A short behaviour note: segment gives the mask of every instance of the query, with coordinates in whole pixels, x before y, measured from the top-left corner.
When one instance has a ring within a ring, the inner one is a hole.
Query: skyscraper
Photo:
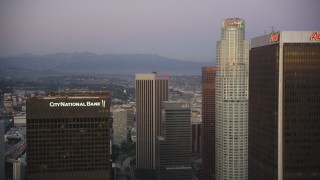
[[[202,141],[202,151],[203,169],[203,173],[204,177],[213,177],[215,173],[215,88],[216,68],[213,66],[202,67],[202,137],[201,135]]]
[[[245,39],[245,21],[238,18],[230,18],[222,21],[222,26],[221,39],[217,44],[217,50],[216,95],[216,167],[216,179],[247,179],[248,163],[248,70],[249,48],[249,43]]]
[[[124,140],[126,143],[128,131],[127,126],[127,111],[123,109],[117,109],[113,111],[113,144],[120,145]]]
[[[320,103],[320,31],[281,31],[258,37],[252,39],[250,54],[249,107],[249,179],[273,180],[274,179],[293,179],[297,180],[312,179],[320,179],[320,110],[319,112]]]
[[[160,135],[161,111],[161,106],[162,102],[168,100],[168,75],[160,76],[155,73],[151,74],[136,74],[136,115],[137,131],[136,162],[138,168],[151,169],[155,169],[155,141],[156,137]]]
[[[0,180],[4,180],[5,178],[5,148],[4,150],[5,146],[4,136],[5,130],[5,120],[1,119],[0,120]]]
[[[112,114],[113,110],[121,109],[126,110],[127,114],[127,127],[129,130],[133,128],[134,126],[134,121],[135,117],[134,110],[132,105],[113,105],[113,106],[109,108],[111,108],[111,112]]]
[[[202,124],[201,117],[202,119],[201,115],[196,116],[195,117],[193,113],[191,115],[191,147],[192,156],[199,156],[202,150],[201,145],[202,145],[201,140],[202,140],[201,129]]]
[[[25,180],[25,174],[26,164],[25,157],[23,158],[18,158],[18,160],[14,160],[13,163],[13,179],[18,180]]]
[[[55,93],[50,96],[42,97],[34,97],[27,101],[27,164],[27,179],[30,180],[54,180],[58,179],[63,180],[71,179],[86,180],[94,179],[95,180],[110,179],[110,144],[108,128],[109,108],[109,93],[100,91],[94,92],[82,91],[80,92],[69,92]]]
[[[184,102],[171,102],[167,101],[162,103],[162,113],[163,115],[161,125],[161,135],[157,136],[156,143],[156,163],[157,175],[158,179],[163,180],[192,180],[191,157],[191,144],[190,140],[191,136],[191,125],[190,127],[191,116],[190,105]]]

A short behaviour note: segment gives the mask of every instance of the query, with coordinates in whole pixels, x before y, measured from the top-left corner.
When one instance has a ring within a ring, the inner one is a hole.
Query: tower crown
[[[222,21],[222,28],[225,29],[244,29],[245,25],[245,21],[243,19],[239,18],[229,18]]]

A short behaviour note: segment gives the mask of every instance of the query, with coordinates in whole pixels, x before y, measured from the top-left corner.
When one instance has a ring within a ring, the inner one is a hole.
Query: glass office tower
[[[191,137],[191,123],[190,125],[191,117],[190,104],[185,102],[169,101],[164,101],[162,104],[162,112],[161,131],[160,135],[156,139],[156,167],[157,179],[162,180],[192,180],[192,172],[190,159],[191,145],[190,139]]]
[[[320,179],[320,110],[319,112],[320,103],[320,31],[281,31],[258,37],[252,39],[250,54],[249,113],[249,179],[259,179],[263,180],[282,179],[302,179]]]
[[[27,120],[27,173],[27,180],[67,180],[71,179],[84,180],[101,180],[110,179],[111,168],[110,159],[109,117],[109,93],[106,91],[68,91],[53,93],[49,96],[31,98],[27,102],[27,112],[26,116]]]
[[[202,68],[202,126],[201,130],[202,136],[201,135],[202,143],[202,150],[203,170],[203,177],[214,177],[215,171],[215,82],[216,68],[213,66],[207,66]]]

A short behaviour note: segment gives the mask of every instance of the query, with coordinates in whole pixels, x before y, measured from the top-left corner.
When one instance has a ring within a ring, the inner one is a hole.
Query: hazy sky
[[[0,0],[0,57],[24,53],[43,54],[62,52],[80,52],[87,51],[100,54],[115,53],[140,53],[153,54],[186,60],[215,60],[216,42],[220,39],[221,27],[221,20],[232,17],[244,18],[246,22],[246,39],[265,34],[265,30],[271,32],[271,26],[276,26],[275,30],[320,30],[320,0],[314,0],[193,0]]]

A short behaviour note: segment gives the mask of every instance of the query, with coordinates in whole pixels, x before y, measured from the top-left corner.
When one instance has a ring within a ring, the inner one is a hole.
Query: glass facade
[[[248,71],[249,49],[249,43],[245,39],[244,20],[236,18],[223,20],[222,26],[221,39],[217,44],[217,63],[216,86],[216,160],[216,179],[247,179],[248,165]]]
[[[156,168],[157,176],[159,180],[166,180],[170,179],[175,180],[183,180],[192,179],[192,172],[190,159],[191,149],[191,126],[190,122],[191,120],[191,116],[190,105],[184,102],[164,101],[162,104],[161,136],[157,136],[156,143]]]
[[[110,179],[110,146],[108,118],[109,118],[109,105],[96,107],[92,106],[83,106],[63,107],[65,106],[53,107],[49,104],[63,102],[73,104],[77,104],[90,101],[93,102],[108,102],[108,96],[92,97],[91,98],[85,97],[63,97],[56,97],[32,98],[27,103],[27,163],[27,179],[33,180],[42,179],[52,180],[55,179],[79,179],[83,180],[96,179]]]
[[[320,179],[320,113],[319,109],[320,105],[320,43],[289,43],[284,42],[282,47],[280,47],[280,43],[252,48],[250,52],[250,84],[249,93],[250,97],[249,106],[249,179],[266,179],[264,180],[278,179],[278,103],[279,71],[279,50],[283,47],[283,98],[283,110],[281,115],[283,120],[283,149],[282,153],[283,159],[283,179],[290,180]],[[290,36],[290,41],[298,41],[293,38],[303,36]],[[283,33],[282,36],[291,35]]]
[[[284,179],[320,179],[320,125],[320,43],[285,43],[283,47],[284,57],[284,113],[283,115],[284,123]]]
[[[213,66],[202,67],[202,137],[202,149],[203,171],[203,175],[206,177],[214,176],[215,172],[215,88],[216,68]]]
[[[0,167],[0,180],[5,179],[5,148],[4,150],[5,146],[5,143],[4,138],[1,138],[0,141],[0,164],[1,162]],[[1,119],[0,120],[0,137],[4,137],[5,131],[5,120]]]
[[[249,87],[249,165],[248,169],[249,175],[249,179],[255,180],[256,179],[266,180],[277,179],[277,145],[278,99],[278,58],[279,47],[278,43],[273,45],[255,48],[250,50]]]

